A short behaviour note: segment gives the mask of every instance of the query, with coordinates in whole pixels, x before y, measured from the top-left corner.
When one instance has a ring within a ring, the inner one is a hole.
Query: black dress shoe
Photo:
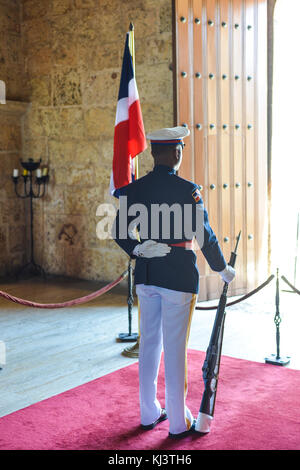
[[[165,409],[163,407],[162,409],[161,414],[159,418],[155,421],[152,423],[148,425],[141,425],[142,429],[145,430],[150,430],[154,428],[157,424],[167,419],[167,414]]]
[[[169,437],[175,439],[180,439],[186,437],[191,434],[195,432],[195,430],[196,420],[194,420],[190,428],[187,430],[181,433],[173,434],[174,433],[169,433]]]

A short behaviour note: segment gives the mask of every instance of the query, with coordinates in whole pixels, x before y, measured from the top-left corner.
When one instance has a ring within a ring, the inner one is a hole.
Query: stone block
[[[153,36],[147,37],[142,41],[135,41],[135,59],[136,67],[140,66],[144,66],[147,64],[152,64],[165,63],[169,66],[172,61],[172,33],[165,33],[152,37]]]
[[[8,229],[7,225],[1,225],[0,230],[0,251],[3,255],[3,253],[7,254],[7,240],[8,238],[7,233]]]
[[[24,202],[24,200],[18,199],[16,195],[14,193],[14,197],[8,198],[5,204],[5,206],[10,208],[10,209],[7,215],[7,221],[9,225],[13,227],[17,225],[18,226],[25,223],[25,217],[24,217],[26,209],[26,205]],[[12,187],[12,183],[11,181],[11,185]]]
[[[132,21],[134,25],[134,35],[136,41],[140,40],[143,41],[145,37],[153,36],[157,36],[159,29],[159,10],[156,6],[145,8],[133,8],[129,8],[125,1],[122,6],[122,24],[126,26],[127,31],[130,23]]]
[[[61,225],[64,223],[64,216],[60,214],[50,214],[47,212],[48,213],[44,213],[44,219],[43,223],[44,227],[44,242],[46,250],[52,246],[59,245],[58,242],[58,238]]]
[[[77,187],[75,193],[73,189],[65,188],[65,214],[74,215],[83,214],[87,216],[92,215],[96,213],[96,208],[101,200],[101,188],[99,191],[99,187],[87,188],[81,187]]]
[[[76,246],[81,248],[81,249],[85,247],[85,240],[87,228],[87,217],[80,215],[68,215],[57,225],[58,237],[59,243],[67,247],[71,246],[72,247]]]
[[[96,182],[95,175],[95,169],[91,167],[89,168],[83,167],[76,164],[74,165],[70,165],[66,168],[54,169],[55,179],[55,183],[58,185],[62,185],[71,186],[77,190],[78,186],[90,187],[94,187]]]
[[[27,53],[24,58],[25,62],[25,70],[29,77],[31,76],[44,75],[50,75],[52,70],[53,64],[53,51],[51,46],[38,43],[36,47],[32,49],[30,54]]]
[[[26,134],[29,138],[33,138],[45,136],[53,138],[61,138],[62,135],[66,139],[69,137],[79,138],[83,136],[84,130],[83,112],[81,108],[73,106],[75,107],[63,108],[32,108],[27,115],[24,123],[24,127]]]
[[[111,138],[114,134],[114,132],[116,109],[112,109],[111,107],[92,107],[88,109],[84,112],[85,133],[86,137],[90,137],[99,139],[105,136],[110,136]]]
[[[0,28],[1,32],[18,34],[20,32],[19,21],[19,5],[12,1],[6,2],[1,2],[0,9],[1,14],[0,17]]]
[[[73,246],[64,246],[64,274],[67,276],[74,277],[79,279],[83,278],[81,274],[82,266],[84,262],[84,255],[83,250]]]
[[[6,68],[7,73],[12,75],[16,67],[18,71],[21,67],[22,64],[21,61],[22,54],[21,49],[21,40],[20,36],[12,33],[6,33],[2,39],[1,37],[0,48],[1,77]]]
[[[76,138],[82,138],[84,134],[84,126],[83,111],[81,107],[74,107],[67,108],[62,108],[60,114],[60,125],[59,134],[68,137],[68,136]]]
[[[70,165],[72,162],[77,161],[75,158],[76,150],[77,146],[76,142],[72,139],[65,139],[61,140],[59,139],[49,139],[48,143],[49,161],[49,165],[54,168],[63,168]]]
[[[56,214],[64,214],[65,208],[64,202],[65,186],[58,186],[53,184],[52,175],[51,177],[43,200],[44,216],[46,220],[49,215]]]
[[[174,125],[173,120],[173,103],[168,101],[163,101],[163,100],[159,103],[148,102],[143,102],[141,105],[145,130],[146,134],[155,130],[166,127],[171,127]],[[150,148],[150,143],[148,140],[148,144]]]
[[[101,165],[102,145],[100,141],[96,140],[91,140],[83,139],[75,144],[76,149],[76,153],[75,157],[77,165],[83,165],[86,167],[90,166]]]
[[[47,152],[47,141],[46,137],[42,137],[34,139],[26,139],[26,135],[24,140],[23,138],[22,160],[28,160],[28,158],[32,158],[34,160],[38,160],[42,159],[42,164],[46,163],[48,159]]]
[[[115,42],[119,47],[123,54],[124,43],[126,34],[128,30],[130,22],[124,18],[123,13],[123,4],[118,8],[117,4],[113,4],[113,2],[110,2],[110,5],[102,6],[93,11],[93,17],[91,22],[89,23],[93,30],[97,32],[97,36],[95,36],[99,38],[99,43],[104,45],[108,43]]]
[[[74,178],[76,178],[76,171],[78,170],[80,174],[85,171],[90,175],[89,179],[93,178],[90,173],[94,171],[95,166],[99,166],[100,156],[100,142],[88,141],[63,140],[63,141],[52,139],[48,143],[49,151],[49,166],[55,169],[55,178],[56,184],[71,184],[66,180],[62,182],[62,175],[58,181],[57,175],[57,171],[65,170],[71,177],[71,172],[74,172]]]
[[[52,0],[52,15],[63,15],[67,13],[73,9],[73,0]]]
[[[78,55],[77,51],[78,47],[77,42],[77,37],[75,34],[65,33],[59,33],[54,36],[53,42],[53,64],[56,66],[67,66],[76,67],[78,63]]]
[[[4,259],[3,258],[3,262],[1,262],[1,266],[0,271],[3,276],[7,277],[15,275],[19,268],[24,265],[27,260],[26,255],[24,251],[21,252],[11,253],[10,253],[8,257]]]
[[[114,71],[110,69],[107,69],[100,72],[89,74],[84,77],[83,90],[83,102],[85,106],[93,106],[98,105],[102,107],[109,106],[113,103],[117,104],[118,95],[119,89],[119,79],[118,82],[115,78]]]
[[[113,156],[114,143],[114,139],[113,136],[109,138],[101,137],[100,138],[100,143],[99,141],[100,151],[99,166],[112,168]]]
[[[4,191],[6,196],[6,200],[11,200],[9,199],[15,200],[17,196],[16,196],[13,182],[12,181],[10,176],[7,176],[4,181],[2,187],[2,188]],[[23,182],[21,180],[20,186],[21,186]],[[13,209],[13,210],[15,214],[15,209]]]
[[[107,246],[107,244],[111,241],[109,240],[99,240],[96,233],[97,225],[101,218],[96,216],[95,214],[91,214],[87,219],[85,234],[85,246],[89,248],[98,248],[101,246]]]
[[[52,39],[53,35],[53,22],[48,18],[39,17],[32,20],[24,22],[22,25],[22,41],[25,54],[31,54],[31,48],[35,45],[41,44],[51,46]],[[41,5],[43,3],[36,1]]]
[[[66,268],[64,254],[64,247],[56,243],[55,245],[49,245],[45,247],[43,254],[43,262],[42,262],[44,270],[48,273],[59,275],[65,275],[66,271]]]
[[[11,253],[16,252],[23,251],[25,246],[26,241],[26,237],[25,235],[26,233],[25,226],[16,226],[10,225],[9,228],[9,237],[8,242],[9,246],[9,250]]]
[[[97,187],[102,189],[102,190],[101,194],[100,192],[101,198],[99,202],[100,203],[102,199],[104,193],[108,192],[109,188],[111,173],[111,165],[106,167],[104,167],[100,165],[94,167],[94,171],[96,182]]]
[[[88,42],[100,37],[100,26],[97,21],[99,13],[97,10],[81,9],[75,11],[72,16],[72,25],[70,29],[67,25],[67,31],[76,31],[76,33],[78,44],[84,44],[88,45]]]
[[[24,216],[26,207],[24,199],[18,199],[14,191],[14,186],[12,181],[10,177],[4,177],[1,182],[1,187],[2,191],[0,192],[1,198],[1,203],[0,207],[1,211],[0,218],[0,222],[4,224],[13,224],[16,222],[20,223],[24,221]],[[10,189],[9,195],[7,189]]]
[[[159,31],[162,32],[168,32],[172,33],[172,6],[171,2],[160,2],[159,9]]]
[[[128,259],[126,254],[121,253],[118,249],[116,251],[102,248],[86,249],[80,250],[75,247],[67,247],[65,250],[66,267],[67,271],[75,272],[79,278],[84,279],[104,280],[108,282],[114,280],[127,269]]]
[[[26,21],[34,19],[38,19],[50,13],[51,13],[52,2],[48,1],[45,2],[40,0],[24,0],[22,3],[22,21]]]
[[[32,102],[33,106],[51,106],[52,102],[52,94],[51,96],[52,88],[51,77],[47,75],[40,75],[31,78],[28,80],[29,98],[30,102]]]
[[[59,126],[60,110],[56,109],[46,108],[42,109],[34,107],[29,110],[24,120],[24,128],[25,134],[28,139],[32,139],[44,136],[51,136],[59,134]]]
[[[123,52],[123,45],[118,43],[117,41],[111,42],[103,42],[98,36],[92,39],[88,38],[89,39],[84,38],[78,41],[78,64],[89,71],[100,71],[107,68],[115,70],[110,71],[110,75],[114,74],[114,79],[116,79],[116,73],[120,79],[121,59]]]
[[[7,118],[6,121],[2,122],[0,128],[0,151],[15,151],[21,148],[21,130],[20,123],[17,123]]]
[[[99,256],[94,259],[95,262],[93,267],[94,269],[94,279],[102,279],[108,281],[108,282],[114,280],[126,270],[128,266],[128,256],[117,246],[113,240],[111,240],[111,245],[109,249],[100,247],[98,253],[99,251]]]
[[[54,106],[64,106],[79,105],[82,103],[81,88],[81,79],[80,75],[76,69],[63,69],[56,72],[53,77],[53,102]]]
[[[13,172],[13,169],[16,168],[20,167],[19,160],[19,153],[15,152],[1,152],[0,155],[0,166],[1,170],[0,174],[1,180],[1,184],[3,185],[5,181],[11,177]]]
[[[139,94],[141,102],[150,102],[158,104],[163,101],[173,102],[173,76],[172,71],[170,71],[167,63],[163,63],[142,67],[136,70],[136,76]]]
[[[80,279],[93,279],[94,266],[96,262],[95,256],[98,256],[92,250],[84,249],[74,246],[64,246],[65,262],[65,271],[66,275],[73,276]]]

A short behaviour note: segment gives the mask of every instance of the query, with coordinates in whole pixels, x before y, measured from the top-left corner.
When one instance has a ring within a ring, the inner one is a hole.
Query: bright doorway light
[[[300,239],[297,246],[297,216],[300,211],[300,57],[298,49],[299,35],[300,0],[277,0],[274,13],[274,44],[273,111],[272,150],[272,200],[271,223],[271,253],[272,273],[278,266],[281,274],[286,276],[293,284],[295,280],[299,288],[300,282],[300,258],[299,253]]]

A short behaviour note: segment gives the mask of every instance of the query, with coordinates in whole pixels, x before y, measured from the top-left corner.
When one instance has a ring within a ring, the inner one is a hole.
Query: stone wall
[[[146,131],[173,125],[172,27],[172,2],[163,0],[23,0],[21,7],[21,33],[26,77],[25,84],[25,99],[33,103],[25,121],[23,149],[23,156],[39,159],[50,167],[50,178],[46,197],[34,203],[36,260],[49,273],[88,279],[110,280],[115,278],[127,267],[127,257],[112,240],[100,241],[96,235],[96,224],[100,219],[96,215],[97,205],[114,200],[108,194],[112,160],[114,124],[125,36],[131,20],[135,26],[136,76]],[[140,177],[152,168],[152,159],[148,148],[139,158]]]
[[[15,273],[18,268],[26,262],[26,235],[25,202],[23,199],[18,199],[14,191],[14,185],[11,177],[14,169],[20,166],[19,161],[22,149],[22,131],[24,115],[27,109],[26,103],[7,100],[6,105],[0,105],[0,276],[9,276]]]
[[[0,48],[0,79],[5,81],[7,105],[0,104],[0,276],[5,276],[13,274],[15,270],[25,262],[26,235],[25,207],[24,201],[17,199],[11,178],[13,168],[19,166],[19,160],[22,150],[22,117],[27,108],[26,104],[20,103],[24,98],[23,77],[22,79],[23,68],[21,46],[19,0],[0,0],[0,29],[1,33]]]
[[[0,79],[6,81],[7,100],[24,100],[23,66],[21,45],[20,22],[20,0],[0,0],[0,29],[1,33],[0,48]]]

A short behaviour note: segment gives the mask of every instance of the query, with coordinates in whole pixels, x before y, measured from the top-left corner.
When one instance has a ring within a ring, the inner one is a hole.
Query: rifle
[[[225,282],[218,306],[212,332],[204,363],[202,369],[205,388],[203,394],[199,413],[196,421],[195,430],[202,433],[209,433],[211,422],[213,418],[215,405],[217,388],[219,375],[220,361],[224,329],[225,317],[226,313],[225,311],[227,300],[228,283]],[[231,252],[230,260],[228,264],[233,267],[234,267],[236,259],[238,246],[241,234],[240,230],[237,240],[234,252]]]

